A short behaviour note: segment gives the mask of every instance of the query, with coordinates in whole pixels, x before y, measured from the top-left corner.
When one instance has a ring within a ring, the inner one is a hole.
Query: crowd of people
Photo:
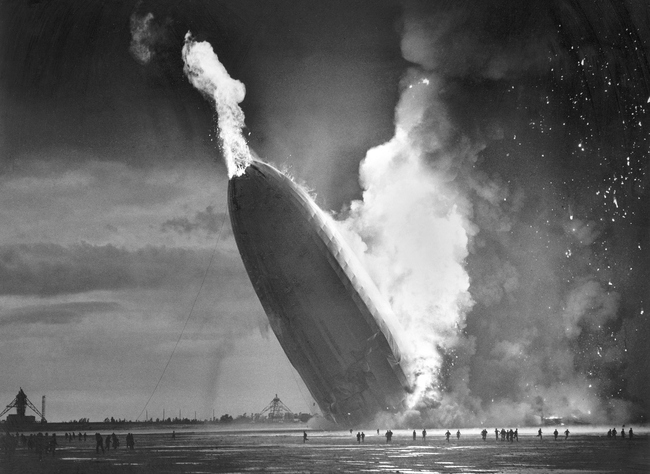
[[[32,452],[41,459],[44,455],[55,455],[56,451],[59,446],[59,443],[56,432],[51,434],[39,432],[35,434],[30,434],[27,436],[23,433],[13,435],[8,432],[3,438],[2,447],[5,454],[11,454],[20,446],[26,447],[29,452]],[[108,435],[104,438],[101,434],[95,433],[96,445],[96,452],[110,450],[111,446],[116,450],[120,445],[120,441],[118,437],[115,433]],[[67,442],[77,441],[84,442],[87,440],[87,434],[79,432],[78,434],[65,432],[64,437]],[[134,450],[135,445],[134,438],[132,433],[126,434],[126,449]]]

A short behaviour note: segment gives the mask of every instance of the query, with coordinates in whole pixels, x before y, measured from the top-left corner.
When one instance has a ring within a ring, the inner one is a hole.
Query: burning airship
[[[302,378],[326,418],[338,424],[349,425],[372,419],[378,413],[400,411],[410,388],[405,372],[399,337],[401,331],[393,313],[360,263],[338,233],[331,220],[314,202],[304,190],[275,168],[258,160],[253,160],[240,175],[234,176],[229,180],[228,198],[229,212],[236,242],[249,277],[279,341],[290,361]]]

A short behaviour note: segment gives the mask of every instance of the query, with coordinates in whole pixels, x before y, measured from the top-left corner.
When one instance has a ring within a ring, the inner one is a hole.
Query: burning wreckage
[[[242,174],[231,178],[228,191],[228,204],[233,231],[243,262],[273,330],[290,361],[300,375],[327,419],[338,424],[349,425],[371,419],[380,412],[399,412],[410,389],[404,369],[400,347],[398,321],[366,272],[347,245],[339,236],[330,219],[298,185],[270,165],[254,159]]]

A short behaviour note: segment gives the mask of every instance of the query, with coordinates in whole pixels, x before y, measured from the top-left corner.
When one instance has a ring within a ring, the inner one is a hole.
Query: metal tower
[[[272,422],[277,421],[283,421],[289,414],[293,419],[293,413],[279,398],[277,394],[276,394],[272,401],[261,411],[260,416],[261,417],[267,414],[268,420]]]
[[[21,387],[14,400],[0,413],[0,418],[12,408],[16,407],[16,416],[9,415],[8,420],[10,416],[14,422],[15,421],[19,423],[27,421],[29,417],[26,417],[26,408],[29,407],[34,412],[41,417],[41,423],[45,423],[47,422],[44,416],[32,403],[27,397]],[[31,421],[33,422],[33,416]]]

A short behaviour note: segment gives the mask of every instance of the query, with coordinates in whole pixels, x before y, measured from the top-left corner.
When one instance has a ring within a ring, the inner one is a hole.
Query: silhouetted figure
[[[456,434],[458,441],[460,438],[461,434],[460,430],[459,431],[458,429]]]
[[[307,431],[303,431],[303,443],[306,443],[308,436],[306,432]]]
[[[116,433],[112,433],[111,437],[112,441],[113,449],[117,449],[118,448],[120,444],[119,440],[115,434]]]
[[[447,429],[447,433],[446,431],[445,436],[448,443],[451,435],[451,434]]]
[[[500,433],[501,437],[501,440],[504,441],[505,441],[506,436],[506,432],[505,429],[502,428]]]
[[[553,433],[555,441],[556,440],[557,440],[558,435],[559,433],[557,429],[555,429]]]
[[[359,432],[357,432],[356,436],[358,444],[360,444],[361,440],[361,433]]]
[[[416,432],[414,429],[412,435],[413,441],[417,440],[416,439]]]
[[[499,432],[498,428],[495,428],[495,433],[496,439],[498,442],[499,438]]]
[[[87,440],[87,434],[85,431],[83,436],[84,442]]]
[[[377,435],[381,434],[380,433],[380,431],[378,428],[377,430]]]
[[[538,431],[538,435],[537,435],[540,439],[541,440],[543,439],[542,434],[542,430],[541,427]]]
[[[95,435],[96,443],[96,453],[100,453],[99,452],[100,447],[103,454],[105,452],[103,443],[103,439],[101,434],[97,432]]]
[[[78,434],[78,438],[77,438],[80,443],[82,440],[82,434],[80,431]]]
[[[134,438],[132,433],[128,433],[126,437],[126,446],[127,450],[133,450],[134,448]]]
[[[615,438],[616,438],[617,432],[617,431],[614,427],[612,430],[612,437]]]
[[[427,432],[426,433],[426,429],[423,429],[422,433],[422,437],[423,441],[425,441]]]
[[[565,435],[565,440],[569,438],[568,437],[570,433],[571,432],[567,429],[569,428],[567,428],[564,433]]]
[[[513,442],[514,440],[514,432],[511,428],[508,432],[508,437],[510,442]]]
[[[631,427],[629,429],[629,439],[631,440],[633,437],[633,431]]]
[[[609,429],[607,435],[607,437],[611,438],[612,436],[612,431],[613,430]]]
[[[58,445],[56,437],[56,433],[53,433],[52,437],[51,437],[49,442],[50,452],[51,450],[53,457],[55,454],[55,450]]]
[[[361,442],[364,443],[365,441],[365,433],[363,432],[361,432]]]
[[[385,433],[387,443],[391,442],[393,433],[390,429]]]
[[[105,444],[106,450],[110,451],[111,445],[111,439],[110,435],[107,435],[105,439]]]
[[[625,439],[625,425],[623,425],[621,432],[621,438],[624,439]]]
[[[518,441],[518,429],[517,427],[514,431],[514,436],[517,441]]]
[[[487,434],[487,430],[484,428],[481,432],[481,433],[482,438],[485,442]]]

